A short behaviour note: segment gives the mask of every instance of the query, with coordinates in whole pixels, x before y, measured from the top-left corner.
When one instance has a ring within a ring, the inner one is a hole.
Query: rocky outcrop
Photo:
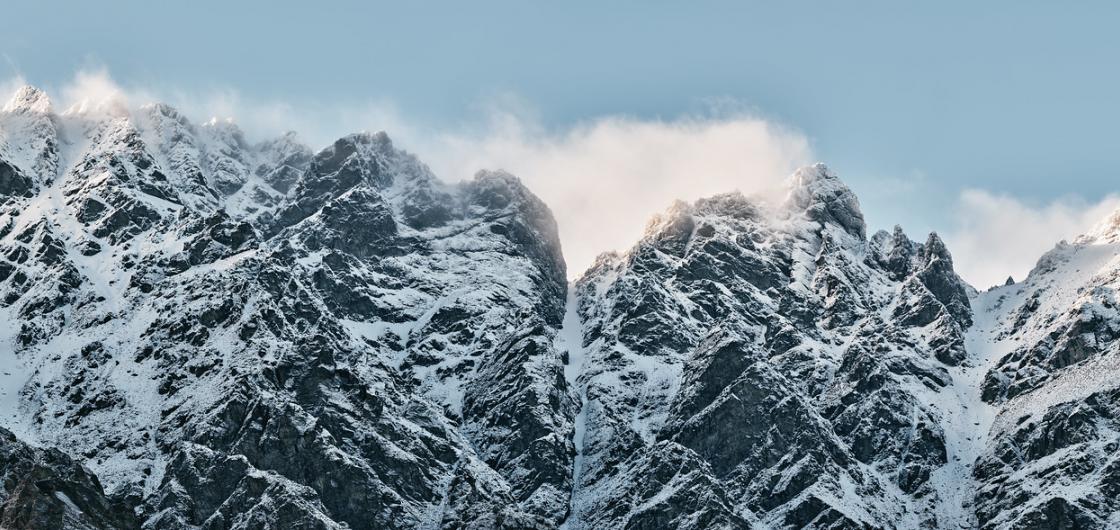
[[[78,463],[58,449],[40,449],[31,447],[20,441],[8,430],[0,428],[0,527],[13,530],[51,529],[66,530],[106,530],[138,527],[139,523],[131,506],[121,500],[107,496],[97,478]]]

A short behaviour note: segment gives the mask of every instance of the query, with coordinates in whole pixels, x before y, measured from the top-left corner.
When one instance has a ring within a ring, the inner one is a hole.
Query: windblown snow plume
[[[692,200],[735,189],[750,194],[778,194],[783,179],[797,168],[812,161],[807,138],[775,124],[748,116],[686,118],[673,121],[645,121],[623,118],[604,118],[557,133],[547,133],[530,120],[511,113],[496,113],[491,126],[476,134],[443,135],[429,157],[438,173],[458,178],[463,172],[482,167],[504,169],[520,176],[555,211],[572,275],[584,271],[599,253],[609,250],[623,250],[640,236],[648,219],[673,200]]]

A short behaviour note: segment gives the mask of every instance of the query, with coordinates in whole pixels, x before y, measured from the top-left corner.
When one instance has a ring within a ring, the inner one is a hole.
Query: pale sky
[[[595,246],[625,244],[650,212],[663,210],[671,197],[761,186],[795,163],[822,160],[859,194],[872,229],[902,224],[915,240],[934,228],[945,236],[964,276],[979,287],[1028,271],[1034,256],[1091,222],[1087,214],[1109,208],[1119,187],[1120,56],[1120,7],[1111,2],[568,2],[551,4],[524,2],[54,2],[17,2],[4,6],[5,29],[0,34],[0,79],[28,81],[59,95],[80,93],[75,77],[108,78],[133,98],[152,96],[179,105],[200,120],[214,114],[233,116],[251,135],[296,128],[313,145],[357,129],[384,130],[450,180],[466,178],[476,165],[511,169],[553,204],[561,223],[570,225],[564,247],[582,264]],[[619,205],[618,228],[597,239],[578,226],[580,217],[606,202]]]

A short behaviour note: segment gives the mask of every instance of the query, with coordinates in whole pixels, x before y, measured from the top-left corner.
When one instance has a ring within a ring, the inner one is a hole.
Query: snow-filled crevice
[[[579,303],[575,284],[571,283],[568,287],[565,315],[561,327],[556,336],[554,345],[558,351],[567,352],[567,362],[565,366],[564,373],[568,387],[575,391],[580,409],[574,419],[573,442],[576,452],[571,469],[572,487],[570,494],[569,515],[560,528],[566,530],[572,527],[571,522],[576,510],[576,494],[579,488],[580,476],[583,460],[583,441],[586,428],[586,389],[584,385],[580,385],[578,379],[583,370],[586,353],[583,343],[583,324],[579,312]]]
[[[973,468],[987,446],[993,424],[999,409],[981,399],[984,378],[993,366],[1010,348],[1011,344],[999,341],[997,329],[999,318],[998,310],[992,307],[993,297],[987,292],[971,300],[974,322],[965,335],[967,357],[959,366],[947,367],[951,378],[949,385],[938,391],[924,394],[941,414],[941,426],[944,433],[947,463],[932,473],[931,481],[941,497],[939,519],[956,528],[973,528],[977,526],[974,503],[977,487],[973,474]]]

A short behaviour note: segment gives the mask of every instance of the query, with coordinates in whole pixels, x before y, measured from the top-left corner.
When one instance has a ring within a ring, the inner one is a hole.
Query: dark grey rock
[[[0,528],[19,530],[57,529],[62,530],[111,530],[139,528],[139,521],[133,512],[133,508],[123,501],[106,495],[96,476],[58,449],[40,449],[29,446],[19,440],[8,430],[0,427]]]

